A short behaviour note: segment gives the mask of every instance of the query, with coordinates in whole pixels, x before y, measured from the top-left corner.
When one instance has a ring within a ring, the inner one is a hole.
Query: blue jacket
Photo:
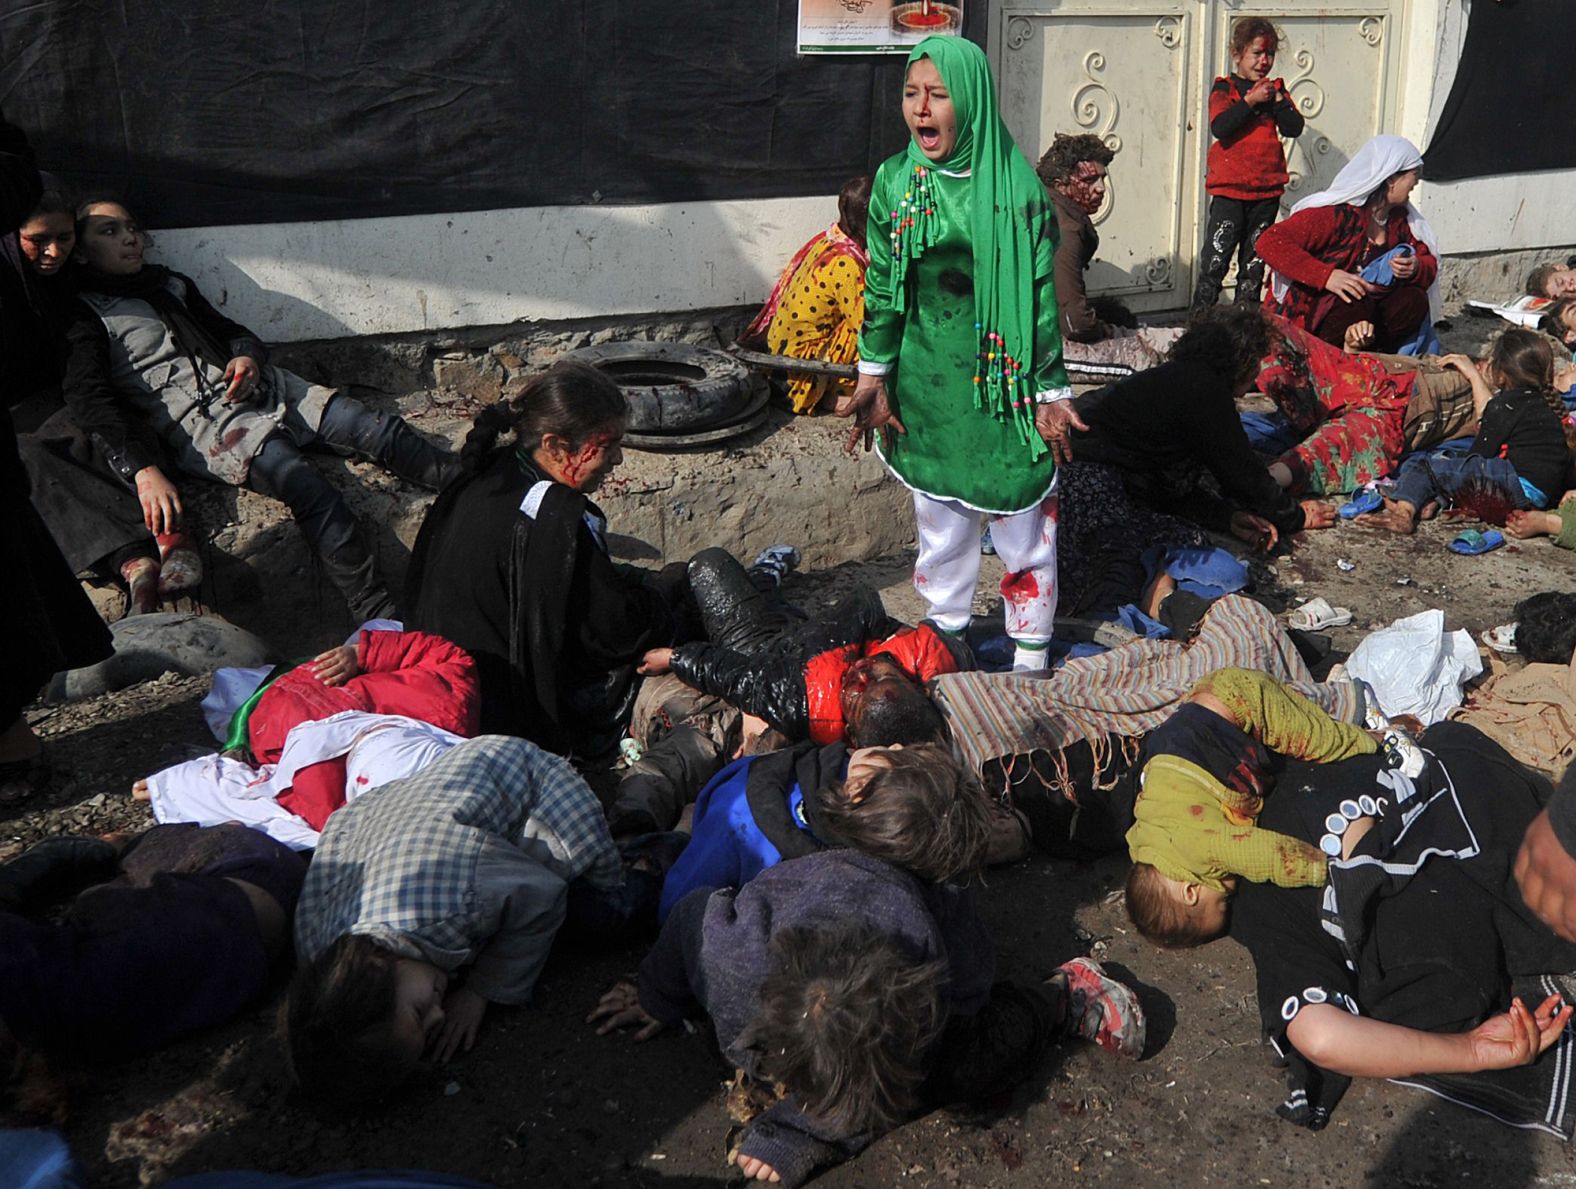
[[[695,804],[691,840],[666,876],[658,905],[658,922],[665,921],[673,906],[694,888],[741,887],[763,870],[784,860],[826,848],[812,830],[806,794],[846,775],[848,750],[840,743],[822,747],[807,741],[781,751],[740,759],[723,768],[702,790]]]

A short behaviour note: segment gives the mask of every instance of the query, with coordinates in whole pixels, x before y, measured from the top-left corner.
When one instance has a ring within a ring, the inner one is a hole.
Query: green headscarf
[[[993,81],[985,55],[976,45],[959,37],[932,35],[920,42],[908,57],[908,66],[922,58],[932,59],[949,94],[957,117],[957,143],[945,162],[931,162],[911,138],[906,152],[912,171],[900,211],[894,212],[892,239],[895,290],[904,301],[906,267],[934,242],[936,189],[929,182],[932,168],[971,173],[972,184],[971,240],[973,249],[976,328],[980,333],[979,362],[975,378],[976,406],[1013,420],[1035,460],[1048,450],[1034,426],[1034,355],[1037,323],[1035,303],[1035,247],[1029,216],[1047,204],[1044,186],[1014,143],[1000,116]]]

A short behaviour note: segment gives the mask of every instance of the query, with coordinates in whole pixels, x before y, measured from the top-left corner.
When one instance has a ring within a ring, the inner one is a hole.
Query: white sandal
[[[1352,622],[1353,614],[1348,608],[1333,606],[1321,596],[1316,596],[1290,613],[1287,621],[1289,627],[1307,632],[1348,625]]]
[[[1518,650],[1515,642],[1517,623],[1513,622],[1495,626],[1484,631],[1481,635],[1482,642],[1496,652],[1509,655],[1517,654]]]

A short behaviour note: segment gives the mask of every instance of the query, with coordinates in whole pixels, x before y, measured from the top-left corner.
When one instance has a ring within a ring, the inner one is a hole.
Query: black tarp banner
[[[1439,181],[1576,167],[1576,83],[1567,72],[1576,37],[1576,0],[1472,0],[1463,52],[1449,95],[1424,158],[1424,178]]]
[[[667,202],[827,194],[901,147],[901,58],[798,57],[795,52],[796,0],[182,0],[0,0],[0,106],[35,139],[43,167],[60,172],[78,191],[118,193],[153,226],[169,227],[332,219],[563,204]],[[983,33],[984,4],[971,5],[970,35]]]

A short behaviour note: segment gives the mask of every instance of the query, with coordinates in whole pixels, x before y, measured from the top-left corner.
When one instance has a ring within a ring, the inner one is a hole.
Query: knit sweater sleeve
[[[1300,136],[1305,127],[1305,118],[1284,90],[1283,82],[1281,86],[1282,97],[1276,100],[1271,109],[1277,130],[1283,137],[1294,138]]]
[[[1576,550],[1576,502],[1559,505],[1556,512],[1560,520],[1560,531],[1553,537],[1553,542],[1556,546],[1566,549]],[[1573,833],[1576,833],[1576,795],[1571,800],[1573,808]]]
[[[815,1120],[804,1112],[796,1099],[790,1096],[775,1104],[747,1127],[739,1145],[740,1155],[762,1161],[778,1173],[783,1189],[792,1189],[806,1182],[817,1168],[846,1161],[856,1155],[876,1138],[868,1132],[849,1137],[840,1137],[818,1126]]]
[[[1335,267],[1320,259],[1318,253],[1333,246],[1337,238],[1339,227],[1333,207],[1311,207],[1298,212],[1264,229],[1257,242],[1257,253],[1270,267],[1289,280],[1321,291]]]
[[[1244,100],[1236,96],[1228,78],[1218,78],[1212,86],[1208,102],[1211,135],[1218,140],[1227,140],[1241,133],[1253,120],[1256,110]]]
[[[889,366],[897,363],[904,327],[904,316],[899,304],[893,277],[893,261],[890,237],[895,184],[903,158],[885,163],[879,168],[873,185],[868,214],[866,243],[869,259],[865,274],[864,317],[859,336],[859,357],[861,362]]]

